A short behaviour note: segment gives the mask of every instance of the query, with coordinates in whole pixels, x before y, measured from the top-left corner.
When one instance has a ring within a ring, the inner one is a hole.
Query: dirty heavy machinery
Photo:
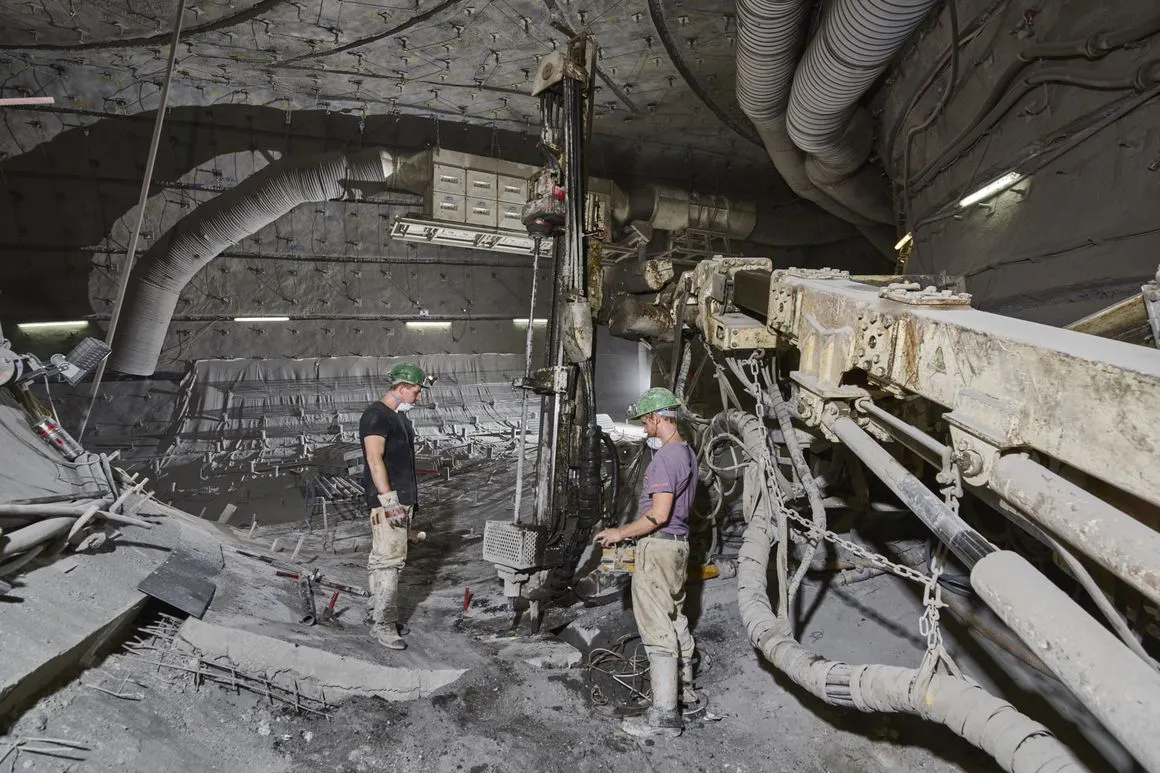
[[[1160,667],[1155,660],[1160,627],[1160,447],[1153,425],[1160,414],[1160,350],[977,311],[959,286],[930,277],[858,277],[836,270],[773,269],[770,259],[715,258],[679,275],[645,314],[668,323],[659,340],[673,340],[672,383],[686,398],[717,508],[731,487],[740,501],[745,534],[737,565],[740,612],[753,646],[788,677],[827,703],[850,709],[915,713],[946,725],[1013,771],[1086,770],[1068,748],[1016,708],[962,677],[940,642],[939,611],[962,612],[964,598],[975,596],[995,614],[959,619],[1062,683],[1147,770],[1160,770]],[[845,574],[894,573],[921,586],[928,651],[918,669],[830,661],[801,645],[795,638],[794,597],[807,570],[831,571],[845,565]],[[848,526],[901,517],[934,547],[908,559]],[[766,587],[772,554],[778,587]]]
[[[523,392],[523,407],[517,447],[516,488],[512,520],[487,522],[484,540],[484,558],[496,565],[512,608],[530,580],[539,578],[529,596],[535,618],[541,601],[566,593],[576,566],[601,513],[601,434],[595,414],[593,317],[589,289],[589,198],[585,190],[584,145],[590,127],[597,44],[584,33],[570,40],[566,49],[542,58],[531,93],[539,97],[541,122],[540,144],[547,162],[529,183],[529,198],[522,219],[536,245],[526,349],[525,377],[515,383]],[[539,260],[546,249],[553,252],[553,283],[547,333],[547,361],[540,367],[533,367],[532,321],[535,317]],[[530,512],[524,505],[523,488],[529,403],[532,394],[540,396],[534,499]]]

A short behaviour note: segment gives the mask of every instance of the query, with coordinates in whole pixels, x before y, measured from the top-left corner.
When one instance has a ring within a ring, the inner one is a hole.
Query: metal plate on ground
[[[174,550],[164,562],[136,586],[140,592],[164,602],[199,619],[204,615],[216,591],[216,584],[207,578],[217,573],[219,568],[204,558],[178,548]]]

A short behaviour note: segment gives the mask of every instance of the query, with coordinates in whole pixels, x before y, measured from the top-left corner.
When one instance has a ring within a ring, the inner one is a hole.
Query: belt
[[[649,538],[661,539],[679,541],[687,541],[687,535],[681,535],[663,532],[655,532],[646,536]]]

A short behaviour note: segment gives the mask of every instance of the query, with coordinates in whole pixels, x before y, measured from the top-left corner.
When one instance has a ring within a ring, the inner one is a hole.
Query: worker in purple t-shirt
[[[645,474],[637,519],[623,526],[605,529],[596,536],[596,541],[605,546],[637,538],[632,593],[634,616],[650,661],[653,702],[647,717],[630,717],[621,725],[626,732],[638,737],[657,735],[675,737],[683,731],[682,714],[678,707],[678,670],[682,684],[681,698],[687,707],[698,700],[693,687],[693,666],[694,642],[683,610],[689,553],[688,519],[697,484],[697,463],[696,454],[681,436],[675,419],[680,403],[670,390],[656,387],[645,392],[630,410],[630,418],[641,419],[647,434],[647,444],[655,452]]]

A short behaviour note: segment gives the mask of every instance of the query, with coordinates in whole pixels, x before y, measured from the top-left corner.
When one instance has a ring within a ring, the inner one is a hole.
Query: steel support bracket
[[[1160,349],[1160,272],[1158,272],[1156,281],[1150,282],[1142,286],[1141,290],[1144,303],[1152,333],[1154,346]]]
[[[513,381],[513,386],[518,389],[527,389],[538,394],[566,394],[569,386],[569,374],[570,368],[566,366],[546,367],[532,372],[530,376],[518,378]]]
[[[763,323],[745,314],[730,312],[708,316],[707,321],[711,343],[716,348],[728,351],[740,350],[771,349],[776,348],[778,341],[777,335],[769,330]]]
[[[1001,453],[1021,446],[1022,442],[1019,436],[1018,418],[1009,406],[1002,401],[970,389],[959,391],[956,407],[942,417],[949,427],[955,458],[965,482],[977,486],[985,485],[990,478],[992,470]]]
[[[893,328],[895,323],[890,315],[874,312],[867,314],[860,314],[857,319],[858,324],[855,336],[853,352],[853,365],[865,371],[873,377],[884,378],[890,373],[894,348]]]
[[[868,392],[858,386],[846,385],[835,386],[824,384],[811,374],[800,371],[792,371],[789,377],[799,385],[796,408],[800,418],[807,426],[820,426],[826,417],[836,418],[834,414],[835,409],[842,415],[852,415],[852,406],[855,401],[869,396]]]
[[[774,280],[779,274],[787,276],[804,279],[821,280],[842,280],[849,279],[850,275],[849,271],[839,269],[829,268],[810,269],[806,268],[789,268],[774,272]]]
[[[881,290],[879,294],[882,298],[916,306],[935,307],[970,307],[971,301],[971,294],[964,292],[955,292],[949,289],[939,290],[933,286],[923,287],[916,283],[909,282],[891,284]]]
[[[771,290],[767,315],[767,324],[769,328],[780,333],[791,333],[794,328],[794,321],[796,317],[797,293],[793,287],[779,287],[773,286]]]

